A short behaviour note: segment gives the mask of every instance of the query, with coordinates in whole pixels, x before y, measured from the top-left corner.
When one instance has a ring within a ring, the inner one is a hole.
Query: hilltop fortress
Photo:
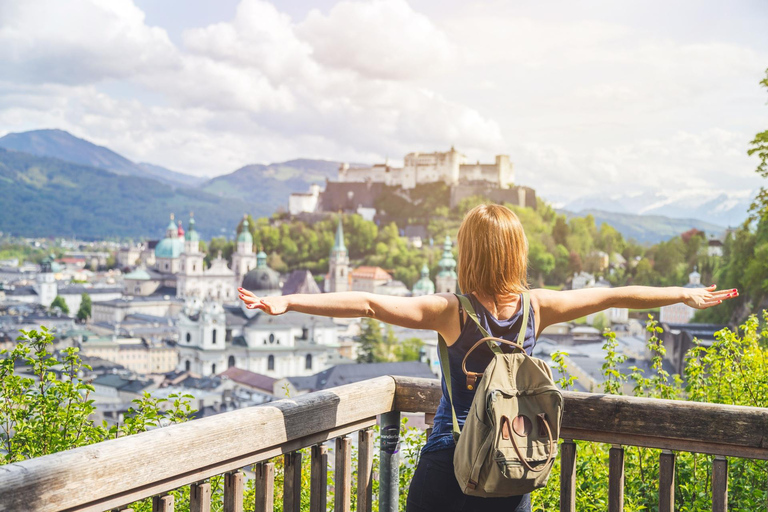
[[[444,182],[450,189],[449,207],[454,208],[461,200],[474,195],[482,195],[498,203],[506,203],[536,208],[535,191],[528,187],[516,186],[514,168],[508,155],[496,155],[494,163],[468,163],[467,156],[451,147],[450,151],[426,153],[414,152],[405,155],[403,167],[394,167],[387,162],[361,167],[352,167],[345,162],[340,165],[336,181],[327,181],[325,191],[318,185],[312,185],[307,193],[292,193],[289,200],[289,211],[291,215],[311,213],[343,211],[349,213],[355,212],[372,219],[377,212],[377,200],[389,189],[399,190],[403,197],[408,197],[410,191],[418,186]]]
[[[410,153],[404,157],[404,167],[393,167],[387,162],[369,167],[351,167],[345,163],[339,167],[338,182],[362,182],[381,183],[410,190],[420,184],[427,184],[442,181],[449,185],[457,185],[461,183],[482,182],[493,184],[498,188],[507,189],[514,184],[514,171],[508,155],[497,155],[494,164],[468,164],[466,156],[451,147],[450,152]]]

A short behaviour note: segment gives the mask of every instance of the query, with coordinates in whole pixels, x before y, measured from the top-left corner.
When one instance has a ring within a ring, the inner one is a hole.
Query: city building
[[[236,278],[236,273],[228,267],[227,261],[222,258],[220,253],[211,263],[210,268],[205,266],[205,255],[200,249],[200,237],[195,228],[195,220],[191,216],[186,233],[180,221],[176,225],[171,214],[171,220],[166,230],[165,237],[154,246],[154,267],[149,267],[145,265],[124,276],[124,294],[138,296],[174,294],[178,298],[194,297],[213,298],[225,301],[233,301],[236,297],[235,292],[240,283]],[[244,239],[242,243],[238,240],[238,252],[236,269],[241,272],[253,260],[248,256],[245,236],[241,233]]]
[[[309,375],[339,362],[337,325],[329,318],[290,312],[274,317],[260,311],[246,309],[244,305],[226,306],[214,301],[188,300],[178,320],[179,334],[180,371],[190,371],[201,376],[216,375],[230,368],[235,367],[275,378],[297,375]]]
[[[379,267],[369,266],[362,266],[353,270],[351,274],[352,286],[352,290],[365,292],[376,293],[377,288],[385,285],[393,280],[392,276],[383,269]]]

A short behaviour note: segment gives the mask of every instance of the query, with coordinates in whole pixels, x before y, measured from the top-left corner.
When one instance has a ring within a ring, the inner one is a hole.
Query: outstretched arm
[[[271,315],[278,315],[290,310],[307,314],[341,318],[367,317],[407,328],[435,330],[443,334],[442,327],[450,323],[450,314],[457,309],[457,299],[451,294],[439,294],[416,297],[399,297],[360,292],[346,292],[315,294],[301,294],[265,297],[258,297],[248,290],[239,287],[239,298],[244,301],[249,309],[260,309]]]
[[[590,288],[577,290],[557,291],[542,289],[531,290],[532,295],[535,299],[538,317],[537,335],[547,326],[561,322],[566,322],[613,307],[636,309],[654,308],[682,302],[691,307],[698,309],[704,309],[719,304],[724,300],[738,296],[738,291],[734,289],[715,291],[715,285],[705,288],[662,287],[631,286],[612,288]]]

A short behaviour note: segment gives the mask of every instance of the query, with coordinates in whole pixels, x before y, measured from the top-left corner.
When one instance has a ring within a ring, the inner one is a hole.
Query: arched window
[[[269,370],[274,370],[275,364],[275,360],[273,355],[269,355],[268,357],[267,368]]]
[[[213,330],[212,331],[212,344],[216,344],[217,330],[215,329]]]
[[[228,368],[236,367],[235,366],[235,357],[233,356],[229,356],[228,361]]]
[[[273,333],[272,332],[269,336],[269,343],[274,343],[275,341],[275,337]]]
[[[188,360],[186,361],[185,362],[185,371],[189,372],[191,368],[191,364],[189,360]]]
[[[214,363],[212,363],[211,368],[211,374],[214,375],[216,374],[216,364]]]
[[[190,343],[191,341],[191,333],[188,332],[186,335],[186,339],[187,343]]]
[[[307,354],[305,360],[305,369],[310,370],[312,369],[312,356],[311,354]]]

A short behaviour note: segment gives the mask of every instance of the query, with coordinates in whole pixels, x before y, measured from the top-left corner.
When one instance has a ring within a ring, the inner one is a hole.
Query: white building
[[[124,277],[124,291],[125,295],[144,296],[155,294],[164,294],[162,288],[173,289],[172,293],[179,298],[195,297],[210,298],[227,301],[236,300],[235,292],[240,283],[236,278],[236,273],[231,270],[220,254],[211,263],[210,268],[205,266],[205,254],[200,249],[200,237],[195,228],[195,220],[191,216],[185,233],[180,220],[177,227],[171,214],[171,221],[166,230],[165,236],[154,248],[154,268],[144,267],[138,268]],[[241,255],[245,262],[250,261],[246,255]],[[238,244],[238,253],[243,248]],[[247,222],[243,231],[247,232]]]
[[[222,306],[219,302],[193,300],[188,301],[178,323],[180,335],[179,345],[180,361],[179,369],[206,376],[220,374],[232,366],[275,378],[310,375],[327,368],[329,361],[336,365],[338,347],[337,327],[330,318],[313,316],[290,312],[275,317],[259,311],[247,309],[243,306]]]
[[[320,185],[315,184],[310,185],[308,193],[292,193],[289,197],[289,213],[292,215],[297,215],[301,213],[314,213],[317,209],[320,193]]]

